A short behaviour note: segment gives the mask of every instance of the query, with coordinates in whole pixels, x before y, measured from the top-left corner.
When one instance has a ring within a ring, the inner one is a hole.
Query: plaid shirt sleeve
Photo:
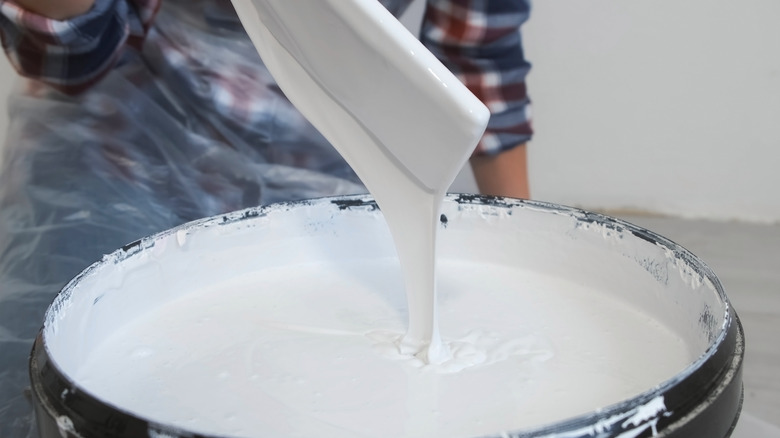
[[[160,0],[97,0],[90,11],[82,15],[66,21],[53,20],[23,9],[11,0],[0,0],[0,38],[11,63],[20,75],[42,81],[63,92],[70,94],[77,94],[100,80],[114,65],[119,58],[124,48],[128,46],[140,48],[147,31],[160,5]]]
[[[533,135],[530,116],[530,103],[526,89],[525,78],[531,65],[525,60],[519,28],[528,18],[530,11],[530,0],[428,0],[420,40],[489,108],[491,115],[487,130],[476,150],[476,154],[492,155],[528,141]]]

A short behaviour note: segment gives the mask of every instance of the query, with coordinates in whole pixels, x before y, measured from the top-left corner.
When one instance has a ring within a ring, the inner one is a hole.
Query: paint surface
[[[275,436],[390,437],[479,436],[551,423],[629,399],[677,375],[706,351],[722,322],[723,306],[713,288],[674,253],[614,225],[602,224],[566,211],[446,202],[440,224],[440,332],[454,359],[427,366],[415,356],[399,355],[394,343],[406,331],[408,310],[400,265],[383,215],[373,205],[358,199],[271,207],[188,226],[142,242],[110,256],[60,295],[46,316],[45,345],[57,366],[98,398],[164,424],[229,435],[256,436],[259,430]]]
[[[421,361],[399,360],[390,343],[406,331],[406,307],[397,263],[387,260],[336,264],[318,263],[276,268],[213,285],[144,314],[106,340],[90,356],[76,376],[85,389],[110,402],[152,419],[192,430],[230,436],[349,437],[471,437],[544,424],[594,410],[639,393],[673,375],[694,358],[680,337],[639,311],[582,285],[505,266],[458,262],[441,264],[440,319],[443,337],[456,357],[444,365],[422,367]]]

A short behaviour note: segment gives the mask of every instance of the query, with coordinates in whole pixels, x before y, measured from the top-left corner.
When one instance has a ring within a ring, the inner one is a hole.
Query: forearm
[[[66,20],[88,12],[92,7],[96,0],[14,0],[19,6],[37,14],[56,20]]]
[[[482,155],[476,155],[471,158],[470,162],[480,193],[487,195],[492,195],[526,199],[530,198],[526,145],[524,144],[492,156]]]

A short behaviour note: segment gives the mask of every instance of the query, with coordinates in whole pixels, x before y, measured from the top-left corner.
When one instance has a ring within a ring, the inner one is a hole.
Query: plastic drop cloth
[[[37,87],[25,87],[9,99],[10,126],[0,170],[0,438],[36,437],[27,370],[28,355],[49,303],[66,282],[103,255],[137,239],[195,219],[259,204],[340,194],[363,193],[365,189],[336,151],[294,110],[275,85],[234,18],[197,0],[165,1],[155,29],[149,37],[143,56],[131,55],[94,89],[74,99]],[[248,123],[220,110],[213,87],[214,72],[243,72],[242,93],[251,98],[253,114]],[[186,59],[168,56],[170,51],[186,46]]]

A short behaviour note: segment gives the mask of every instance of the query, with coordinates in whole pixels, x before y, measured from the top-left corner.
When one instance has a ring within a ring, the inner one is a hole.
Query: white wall
[[[533,16],[523,30],[527,55],[534,65],[528,84],[534,104],[535,139],[530,149],[531,183],[535,198],[593,209],[635,209],[686,217],[780,222],[780,71],[780,2],[773,0],[689,0],[683,3],[671,0],[636,1],[618,0],[544,0],[534,2]],[[5,132],[6,117],[5,96],[15,76],[4,58],[0,62],[0,134]],[[463,192],[474,186],[467,171],[453,188]]]
[[[683,2],[668,0],[640,1],[612,0],[536,0],[530,21],[523,31],[528,56],[534,65],[528,84],[534,104],[535,139],[530,150],[532,189],[536,198],[589,208],[638,209],[680,216],[780,222],[780,25],[780,2],[772,0],[690,0]]]

